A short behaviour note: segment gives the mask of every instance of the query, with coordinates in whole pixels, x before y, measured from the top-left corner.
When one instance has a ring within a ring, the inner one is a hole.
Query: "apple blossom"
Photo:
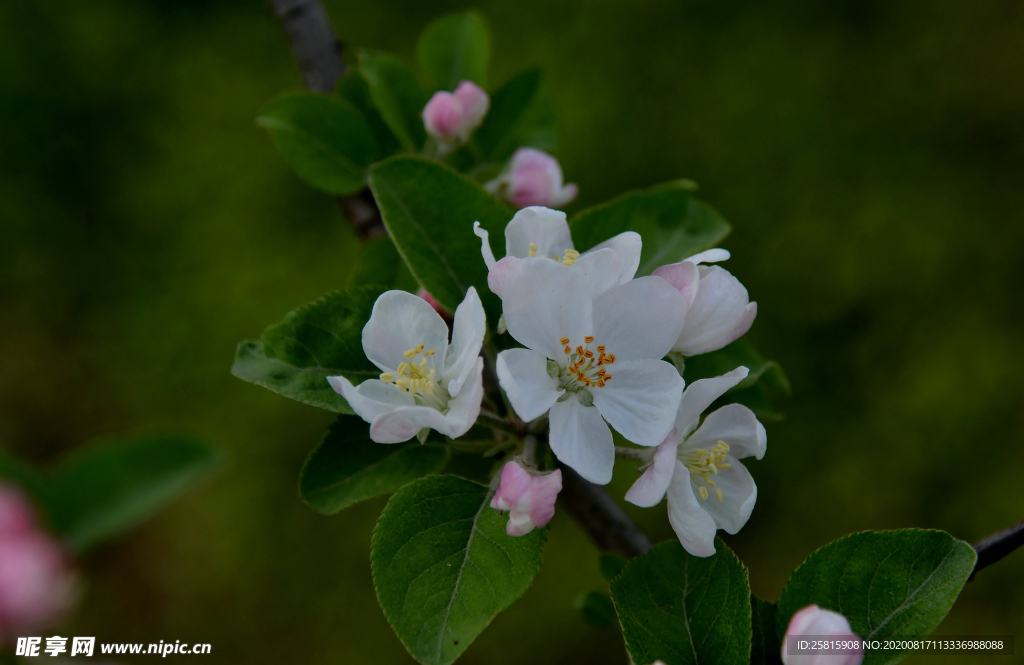
[[[507,166],[499,176],[485,185],[486,189],[520,208],[531,206],[563,206],[575,199],[578,194],[578,187],[574,184],[563,185],[563,173],[558,160],[542,150],[522,146],[514,153]]]
[[[450,313],[429,293],[426,289],[420,288],[416,295],[421,298],[429,304],[439,314],[443,317],[448,316],[450,319]]]
[[[670,523],[684,548],[693,556],[706,557],[715,554],[714,540],[718,527],[732,534],[737,533],[747,521],[756,501],[757,488],[749,473],[737,460],[751,455],[761,460],[766,450],[766,431],[751,410],[739,404],[729,404],[708,415],[698,429],[701,413],[720,396],[739,383],[748,375],[747,367],[740,367],[722,376],[695,381],[686,388],[679,403],[674,428],[654,452],[649,466],[626,494],[626,500],[642,507],[656,506],[667,493]]]
[[[492,508],[509,512],[509,521],[505,529],[509,536],[521,536],[546,525],[554,514],[556,497],[562,487],[562,479],[560,470],[545,474],[533,473],[525,467],[516,459],[505,464],[502,471],[499,485],[490,504]]]
[[[505,228],[506,254],[502,261],[496,261],[490,246],[488,232],[475,223],[474,232],[481,240],[481,252],[489,272],[488,285],[497,296],[502,297],[505,275],[518,264],[518,259],[538,257],[547,259],[553,263],[587,273],[596,292],[604,291],[612,286],[632,280],[639,266],[642,244],[641,235],[630,231],[624,232],[580,254],[574,247],[565,213],[540,206],[531,206],[518,211]]]
[[[729,258],[729,252],[722,249],[712,249],[692,256],[679,263],[662,266],[654,270],[653,274],[668,281],[682,293],[687,302],[686,321],[679,338],[672,349],[684,356],[693,356],[717,350],[736,340],[748,331],[756,317],[757,306],[756,302],[751,303],[746,289],[734,276],[719,266],[706,266],[701,264],[721,261]]]
[[[860,645],[860,637],[854,633],[848,620],[843,615],[812,604],[796,612],[791,619],[783,641],[781,657],[784,665],[860,665],[864,658],[863,649]],[[857,643],[858,647],[844,650],[831,650],[826,653],[790,653],[795,649],[789,647],[789,643],[800,637],[809,637],[819,640],[837,640]]]
[[[362,342],[367,358],[383,371],[378,379],[370,379],[356,386],[343,376],[327,377],[334,390],[343,395],[355,412],[371,425],[370,437],[380,443],[396,443],[410,439],[424,428],[431,428],[454,439],[465,434],[477,419],[483,395],[482,375],[483,361],[480,355],[485,329],[485,316],[478,294],[472,286],[455,312],[452,339],[448,343],[448,327],[430,304],[418,296],[402,291],[388,291],[378,298],[362,334]]]
[[[608,423],[627,439],[644,446],[657,446],[671,429],[684,383],[674,367],[662,359],[672,346],[683,323],[683,297],[662,279],[651,277],[636,278],[595,295],[590,276],[581,271],[568,270],[554,261],[535,257],[523,259],[506,275],[504,285],[504,315],[509,334],[527,348],[507,350],[498,355],[496,366],[499,381],[518,417],[528,422],[550,413],[549,447],[558,458],[592,483],[605,484],[611,480],[614,457],[614,445]]]
[[[489,108],[489,98],[486,92],[474,83],[463,79],[454,92],[438,91],[432,96],[421,113],[427,133],[449,148],[466,141],[471,133],[481,124]]]

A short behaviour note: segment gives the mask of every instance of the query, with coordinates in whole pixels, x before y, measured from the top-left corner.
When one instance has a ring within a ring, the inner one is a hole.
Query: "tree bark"
[[[307,89],[318,92],[331,92],[346,68],[341,46],[335,34],[325,10],[319,0],[269,0],[270,6],[288,41],[291,52]]]

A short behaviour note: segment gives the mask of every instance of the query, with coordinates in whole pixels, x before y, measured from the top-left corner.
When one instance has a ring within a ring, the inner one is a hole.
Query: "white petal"
[[[687,312],[685,325],[674,348],[686,356],[698,355],[719,349],[736,339],[735,332],[742,322],[751,315],[748,311],[749,297],[747,291],[739,281],[726,270],[714,266],[701,278],[695,300]]]
[[[426,428],[442,431],[447,428],[445,417],[438,411],[428,406],[407,406],[377,416],[370,425],[370,438],[374,441],[380,443],[397,443],[406,441],[414,437],[421,429]]]
[[[687,439],[687,448],[711,448],[719,441],[723,441],[730,446],[730,454],[737,458],[753,456],[761,460],[766,452],[766,431],[753,412],[745,406],[738,404],[729,404],[708,415],[698,430]]]
[[[517,415],[524,421],[529,422],[539,417],[548,411],[561,394],[556,381],[548,375],[547,368],[548,359],[544,354],[527,349],[511,349],[498,354],[496,365],[496,371],[500,385],[505,391]]]
[[[508,331],[518,342],[553,359],[563,358],[564,354],[560,339],[567,336],[578,345],[584,336],[592,333],[592,301],[590,289],[584,274],[545,259],[525,259],[517,262],[505,277],[503,291],[504,315]]]
[[[413,406],[415,402],[412,395],[392,384],[373,379],[365,381],[357,386],[353,385],[348,379],[342,376],[335,376],[326,378],[332,388],[344,397],[353,411],[367,422],[371,422],[378,416],[404,406]]]
[[[642,238],[637,232],[628,231],[617,235],[589,250],[583,255],[606,248],[613,250],[619,259],[620,268],[617,283],[625,283],[633,278],[639,266],[642,248]]]
[[[530,242],[536,245],[535,255],[554,259],[556,255],[563,257],[566,249],[574,249],[565,213],[540,206],[531,206],[519,210],[505,228],[506,244],[506,255],[524,258],[530,255]]]
[[[444,416],[445,424],[443,428],[433,428],[453,439],[463,436],[475,423],[479,415],[484,392],[482,373],[484,361],[482,357],[477,356],[466,377],[460,393],[448,402],[448,411]]]
[[[675,425],[679,432],[688,434],[691,426],[695,424],[704,410],[717,399],[743,380],[750,373],[747,368],[741,366],[719,377],[697,380],[690,384],[683,393],[676,418]]]
[[[688,261],[662,266],[654,270],[652,274],[666,280],[683,295],[688,310],[696,297],[700,280],[700,274],[697,265]]]
[[[701,500],[697,498],[691,485],[689,472],[681,462],[677,461],[675,473],[667,494],[669,521],[685,550],[695,557],[709,557],[715,553],[714,542],[716,531],[715,521],[700,505]]]
[[[571,394],[566,400],[554,404],[550,411],[550,448],[559,460],[573,469],[586,480],[598,484],[606,484],[611,480],[615,456],[612,435],[597,408],[584,406],[579,403],[575,395]]]
[[[654,454],[653,462],[639,479],[630,487],[625,496],[626,500],[640,507],[652,507],[658,504],[664,497],[672,480],[676,466],[679,441],[678,434],[673,430],[657,448]]]
[[[479,357],[486,329],[486,319],[480,299],[474,287],[470,286],[465,298],[455,311],[452,332],[452,340],[446,355],[443,377],[448,381],[447,390],[452,397],[458,395],[467,376],[474,364],[475,359]]]
[[[489,232],[482,228],[479,222],[474,222],[473,228],[474,234],[478,236],[481,240],[481,251],[486,267],[490,270],[496,262],[492,249],[489,243]]]
[[[619,283],[618,278],[620,271],[620,257],[611,249],[605,248],[583,254],[571,267],[565,266],[566,270],[582,273],[590,287],[590,292],[595,296],[604,292]]]
[[[394,371],[400,363],[405,362],[404,352],[422,343],[426,350],[434,350],[435,354],[427,360],[439,372],[443,369],[448,342],[448,327],[431,305],[418,296],[404,291],[388,291],[381,295],[374,304],[371,316],[362,332],[362,342],[367,358],[384,371]]]
[[[593,306],[594,335],[598,345],[605,345],[608,353],[622,360],[661,359],[671,350],[678,337],[684,321],[686,306],[682,295],[666,281],[658,277],[646,276],[614,287],[595,298]]]
[[[696,264],[721,262],[729,259],[731,255],[728,250],[720,248],[713,248],[687,257],[684,261]]]
[[[660,360],[636,360],[632,361],[619,361],[607,366],[612,378],[604,387],[595,387],[590,389],[594,404],[609,423],[628,440],[641,445],[656,446],[662,442],[674,425],[678,406],[683,390],[683,380],[672,365]]]
[[[744,465],[730,455],[726,460],[731,466],[712,476],[717,488],[722,490],[723,501],[719,502],[714,488],[709,488],[709,498],[699,500],[702,508],[713,518],[718,528],[722,528],[731,534],[736,534],[746,523],[753,509],[757,496],[756,485]],[[691,480],[695,487],[704,484],[699,480]]]

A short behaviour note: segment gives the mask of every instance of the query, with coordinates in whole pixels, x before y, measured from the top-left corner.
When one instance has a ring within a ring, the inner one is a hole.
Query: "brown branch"
[[[1024,519],[1015,525],[1005,530],[992,535],[973,545],[977,553],[977,560],[971,578],[985,567],[997,562],[1018,548],[1024,546]]]
[[[561,465],[563,481],[563,488],[558,498],[568,511],[588,532],[591,537],[602,551],[616,552],[630,558],[644,554],[652,548],[652,543],[605,490],[587,481],[567,466]]]

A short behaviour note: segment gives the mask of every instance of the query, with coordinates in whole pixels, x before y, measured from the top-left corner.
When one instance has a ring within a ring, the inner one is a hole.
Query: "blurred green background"
[[[971,542],[1024,518],[1024,396],[1020,292],[1024,282],[1024,5],[1008,1],[942,2],[546,2],[478,3],[494,27],[493,85],[528,65],[543,65],[560,118],[562,164],[582,193],[572,211],[632,188],[688,176],[734,225],[729,266],[760,304],[750,338],[787,370],[794,389],[787,420],[769,425],[769,454],[749,466],[761,489],[749,526],[728,541],[750,568],[753,591],[775,601],[790,571],[818,546],[851,530],[934,526]],[[370,501],[330,519],[316,515],[296,496],[297,473],[332,417],[235,379],[228,372],[236,345],[299,305],[348,283],[358,245],[334,201],[297,182],[253,119],[265,100],[300,83],[281,34],[262,2],[55,0],[0,5],[0,442],[40,463],[100,433],[169,427],[209,437],[232,455],[230,467],[160,517],[81,562],[89,581],[79,606],[59,634],[96,635],[99,641],[209,641],[212,663],[411,663],[377,606],[368,564],[369,533],[385,500]],[[625,663],[617,630],[588,628],[570,606],[578,594],[601,586],[594,548],[562,511],[553,522],[543,570],[528,592],[467,650],[465,663]],[[383,1],[326,3],[345,45],[395,51],[412,59],[416,35],[432,18],[470,4]],[[1019,633],[1024,621],[1024,554],[1018,552],[970,582],[940,633]],[[663,508],[631,511],[658,540],[672,537]],[[620,496],[635,474],[624,464],[612,488]],[[970,662],[965,656],[919,662]]]

